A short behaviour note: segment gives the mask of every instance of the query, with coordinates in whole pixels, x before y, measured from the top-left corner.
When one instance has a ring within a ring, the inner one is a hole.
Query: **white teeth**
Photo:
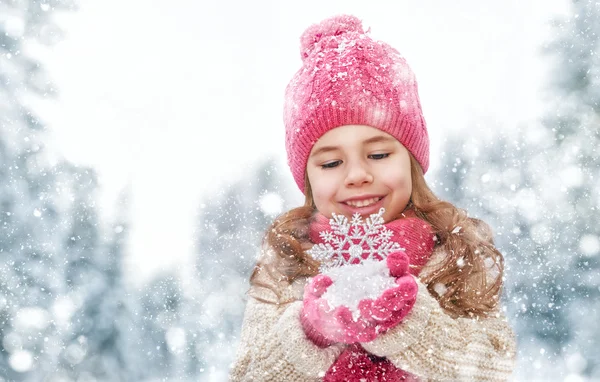
[[[345,203],[349,205],[349,206],[356,207],[363,207],[368,206],[379,201],[381,199],[377,197],[371,199],[356,201],[349,201]]]

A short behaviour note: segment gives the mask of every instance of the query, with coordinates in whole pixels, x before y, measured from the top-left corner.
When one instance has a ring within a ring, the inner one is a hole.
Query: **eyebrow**
[[[378,135],[365,140],[362,142],[364,145],[381,142],[392,142],[396,139],[394,138],[381,135]],[[323,153],[332,151],[339,150],[339,146],[323,146],[315,151],[311,156],[315,156]]]
[[[379,136],[375,136],[364,141],[363,144],[367,144],[379,142],[392,142],[396,140],[395,138],[381,135],[377,135]]]

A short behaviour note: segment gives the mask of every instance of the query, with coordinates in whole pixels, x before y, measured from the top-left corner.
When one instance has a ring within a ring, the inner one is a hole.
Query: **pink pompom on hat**
[[[416,158],[425,173],[429,166],[429,138],[421,107],[415,75],[399,52],[384,42],[374,41],[363,29],[361,21],[353,16],[343,15],[330,18],[308,28],[301,37],[301,56],[303,64],[287,86],[284,109],[284,122],[286,130],[286,147],[288,162],[294,178],[301,191],[305,192],[305,174],[307,161],[313,146],[322,135],[334,128],[346,125],[368,125],[379,129],[395,137]]]

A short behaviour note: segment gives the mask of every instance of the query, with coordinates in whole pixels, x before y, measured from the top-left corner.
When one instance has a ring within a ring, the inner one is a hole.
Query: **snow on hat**
[[[373,40],[364,32],[361,21],[353,16],[343,15],[330,18],[308,28],[301,37],[301,56],[303,64],[286,88],[284,111],[284,122],[286,130],[286,147],[288,162],[294,178],[301,191],[305,191],[304,177],[309,154],[316,141],[329,130],[344,125],[368,125],[379,129],[393,136],[408,149],[426,172],[429,165],[429,139],[420,103],[415,75],[405,60],[394,48],[383,42]]]

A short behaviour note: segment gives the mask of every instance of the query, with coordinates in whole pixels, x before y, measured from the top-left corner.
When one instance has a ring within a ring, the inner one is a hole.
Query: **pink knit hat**
[[[393,136],[409,150],[426,173],[429,165],[429,139],[420,103],[415,76],[403,57],[393,48],[386,43],[372,40],[363,30],[361,21],[353,16],[344,15],[330,18],[308,28],[301,37],[301,57],[304,64],[287,85],[284,110],[284,121],[286,129],[286,147],[289,165],[295,180],[301,191],[305,191],[304,177],[309,154],[316,141],[329,130],[344,125],[368,125],[379,129]]]

